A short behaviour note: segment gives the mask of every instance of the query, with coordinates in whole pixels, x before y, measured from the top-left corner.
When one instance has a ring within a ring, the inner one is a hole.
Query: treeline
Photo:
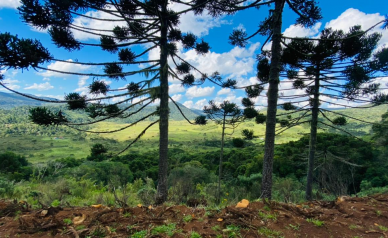
[[[60,202],[64,205],[86,205],[97,202],[104,202],[111,206],[121,200],[130,189],[132,196],[126,197],[125,203],[133,205],[137,202],[152,204],[156,191],[155,185],[158,177],[158,154],[157,150],[146,153],[130,153],[126,155],[109,158],[107,151],[102,144],[96,144],[92,147],[90,156],[84,159],[66,158],[46,163],[31,164],[22,156],[7,152],[0,155],[2,163],[0,170],[2,177],[0,183],[0,196],[4,197],[26,199],[33,204],[44,203],[48,205],[55,201]],[[317,159],[314,173],[315,183],[313,194],[315,199],[332,199],[336,196],[347,194],[351,195],[373,193],[388,189],[388,167],[384,158],[387,151],[385,147],[344,135],[322,133],[317,136]],[[168,183],[170,202],[181,203],[193,199],[216,205],[216,193],[219,156],[219,151],[205,152],[186,151],[175,148],[169,150],[170,161]],[[224,155],[221,204],[226,204],[243,198],[256,199],[260,197],[263,157],[263,147],[246,146],[245,148],[227,148]],[[306,185],[306,170],[309,136],[304,136],[300,140],[276,146],[274,160],[274,199],[286,202],[304,202],[304,189]],[[85,187],[89,186],[92,197],[75,198],[77,191]],[[109,201],[102,201],[97,194],[110,197]],[[50,186],[59,194],[47,190]],[[36,190],[26,192],[27,186]]]

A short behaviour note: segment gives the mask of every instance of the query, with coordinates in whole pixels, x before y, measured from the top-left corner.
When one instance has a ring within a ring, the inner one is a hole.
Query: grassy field
[[[127,129],[115,133],[105,134],[101,134],[89,133],[85,139],[74,136],[63,134],[58,134],[51,136],[10,135],[0,138],[0,151],[12,151],[24,155],[33,163],[41,162],[58,159],[66,157],[83,158],[90,154],[90,147],[96,143],[102,143],[107,146],[110,151],[114,153],[121,150],[134,140],[137,136],[150,122],[146,121],[137,124]],[[184,121],[177,121],[171,120],[169,128],[169,142],[170,148],[178,148],[187,151],[201,151],[218,150],[220,145],[221,131],[221,126],[211,123],[205,126],[200,126],[192,125]],[[252,120],[243,123],[234,131],[227,131],[227,133],[234,133],[226,136],[226,147],[232,147],[231,142],[231,138],[242,138],[241,131],[244,129],[254,130],[256,138],[248,143],[250,146],[263,145],[264,139],[265,125],[258,125]],[[159,132],[158,123],[147,130],[144,136],[125,153],[140,152],[144,152],[158,149],[158,134]],[[337,110],[333,112],[341,113],[370,122],[377,122],[381,120],[381,115],[387,111],[387,105],[365,109],[353,109]],[[305,134],[309,133],[309,124],[306,123],[287,130],[276,138],[276,143],[279,144],[297,140]],[[366,136],[370,135],[371,126],[349,118],[348,125],[343,128],[362,136]],[[130,124],[122,124],[115,122],[104,122],[96,125],[92,130],[97,131],[108,131],[118,129]],[[326,113],[329,117],[333,118],[338,115],[332,113]],[[336,132],[332,130],[325,130],[331,132]],[[282,129],[279,125],[277,129]]]

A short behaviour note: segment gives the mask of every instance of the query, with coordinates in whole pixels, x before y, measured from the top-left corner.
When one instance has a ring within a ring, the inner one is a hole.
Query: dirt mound
[[[206,237],[253,237],[325,237],[388,237],[388,195],[377,195],[363,198],[342,197],[332,202],[315,201],[297,205],[273,202],[252,202],[245,208],[237,208],[231,205],[222,210],[212,210],[201,207],[172,206],[121,208],[110,208],[102,206],[77,208],[52,208],[36,210],[29,209],[28,204],[0,201],[0,237],[75,237],[79,238],[88,237],[132,237],[136,238],[149,237],[189,237],[193,238]]]

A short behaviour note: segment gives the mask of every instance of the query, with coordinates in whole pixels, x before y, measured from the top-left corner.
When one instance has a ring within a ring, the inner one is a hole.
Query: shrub
[[[240,148],[244,147],[244,140],[240,138],[233,138],[232,142],[233,144],[233,146]]]

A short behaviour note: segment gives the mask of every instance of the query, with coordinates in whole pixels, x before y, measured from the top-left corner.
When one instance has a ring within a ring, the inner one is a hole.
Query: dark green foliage
[[[231,34],[229,37],[229,43],[233,45],[241,47],[245,47],[247,43],[247,34],[244,30],[240,29],[235,29]]]
[[[178,29],[171,29],[169,33],[168,38],[171,41],[178,41],[182,39],[182,32]]]
[[[196,43],[197,38],[194,34],[190,33],[187,34],[182,37],[181,43],[182,42],[185,49],[187,49],[194,48],[194,47]]]
[[[7,67],[18,69],[28,69],[30,66],[34,68],[41,64],[48,62],[52,59],[52,57],[46,48],[44,48],[40,42],[36,40],[26,39],[18,39],[17,36],[14,36],[9,33],[0,33],[0,57],[1,65]]]
[[[292,103],[283,103],[285,104],[281,105],[282,108],[287,111],[294,110],[298,109],[297,108],[296,106],[292,105]]]
[[[107,149],[101,144],[97,143],[99,144],[94,144],[91,149],[91,154],[92,156],[99,155],[107,153]]]
[[[94,80],[89,86],[89,92],[93,94],[101,94],[106,95],[109,90],[109,85],[107,85],[104,81]]]
[[[209,171],[202,167],[199,161],[194,161],[187,163],[182,167],[174,168],[170,173],[168,179],[168,185],[174,189],[173,196],[172,200],[177,201],[185,201],[189,198],[197,197],[197,190],[196,188],[197,184],[203,184],[210,183],[211,179]]]
[[[208,53],[210,49],[210,47],[208,43],[203,41],[203,39],[200,43],[196,43],[195,48],[195,49],[197,53],[198,54],[202,55]]]
[[[108,36],[101,36],[100,39],[101,48],[106,51],[110,52],[111,53],[116,53],[118,49],[117,45],[112,37]]]
[[[257,69],[258,73],[257,72],[257,77],[260,81],[261,82],[265,83],[269,82],[270,66],[269,60],[267,58],[264,58],[260,59],[257,65]]]
[[[175,55],[178,51],[176,44],[172,43],[168,43],[167,46],[167,50],[169,55],[171,56]]]
[[[76,177],[81,178],[81,177],[89,179],[98,183],[102,183],[105,185],[109,184],[117,187],[120,186],[124,186],[128,183],[133,181],[133,175],[128,165],[118,162],[112,162],[105,161],[101,162],[86,162],[80,166],[73,169],[71,173]]]
[[[122,71],[123,71],[123,67],[121,65],[114,63],[113,64],[109,64],[105,65],[104,71],[108,76],[109,78],[117,80],[121,79],[125,79],[125,76]]]
[[[105,106],[105,111],[107,115],[112,116],[117,116],[119,114],[120,110],[120,109],[116,104],[113,104]]]
[[[255,86],[250,86],[246,87],[245,91],[248,97],[250,98],[254,98],[259,96],[260,94],[264,89],[264,87],[260,85],[253,85]]]
[[[66,118],[63,116],[61,111],[57,112],[56,113],[49,110],[48,108],[44,107],[35,107],[37,108],[33,108],[29,109],[29,120],[39,125],[49,126],[50,125],[59,125],[68,122]]]
[[[332,121],[334,125],[342,126],[347,124],[347,121],[345,117],[341,116],[342,117],[338,117],[336,118]]]
[[[199,116],[195,118],[195,124],[200,125],[206,125],[207,122],[206,117],[207,116]]]
[[[85,111],[89,117],[93,118],[93,119],[100,116],[104,116],[105,114],[103,106],[98,104],[89,104]]]
[[[142,35],[144,32],[144,28],[143,24],[139,23],[141,22],[134,21],[129,24],[129,32],[130,32],[132,36],[138,37]]]
[[[264,114],[260,113],[258,113],[257,117],[256,115],[255,121],[257,124],[261,124],[266,122],[266,116]]]
[[[232,142],[234,147],[240,148],[244,147],[245,142],[244,141],[243,139],[239,138],[233,138]]]
[[[181,74],[186,74],[190,72],[190,68],[189,64],[188,64],[184,62],[180,63],[182,64],[177,65],[177,69],[176,67],[178,73]]]
[[[243,98],[242,101],[242,105],[245,107],[253,107],[254,106],[254,102],[248,98]]]
[[[250,119],[255,118],[258,114],[258,112],[252,107],[248,107],[244,109],[244,113],[243,113],[246,118]]]
[[[113,29],[113,33],[117,39],[121,41],[122,40],[126,40],[126,37],[128,37],[128,30],[123,27],[117,26],[116,25]]]
[[[24,157],[20,155],[18,155],[12,152],[6,152],[1,154],[0,155],[0,172],[5,173],[10,173],[19,172],[23,169],[21,168],[24,167],[28,165],[27,159]]]
[[[254,137],[254,132],[253,130],[245,129],[243,131],[242,129],[242,134],[244,138],[244,139],[248,140],[252,140]]]
[[[76,50],[80,50],[81,46],[79,42],[74,38],[73,34],[68,28],[64,27],[52,26],[48,31],[53,41],[58,47],[62,47],[69,51]]]
[[[183,79],[182,85],[188,87],[193,85],[195,81],[195,79],[194,75],[190,74],[186,75],[185,75]]]
[[[140,85],[136,83],[132,82],[127,85],[128,92],[132,94],[136,94],[140,89]]]
[[[65,100],[68,101],[68,108],[69,110],[86,109],[87,105],[86,100],[86,96],[82,96],[78,93],[70,93],[65,96]]]
[[[136,54],[134,52],[127,48],[123,49],[121,49],[118,54],[120,62],[121,61],[130,63],[135,61],[136,57]]]
[[[283,127],[285,127],[289,125],[290,123],[288,120],[284,119],[280,120],[279,119],[279,124]]]

